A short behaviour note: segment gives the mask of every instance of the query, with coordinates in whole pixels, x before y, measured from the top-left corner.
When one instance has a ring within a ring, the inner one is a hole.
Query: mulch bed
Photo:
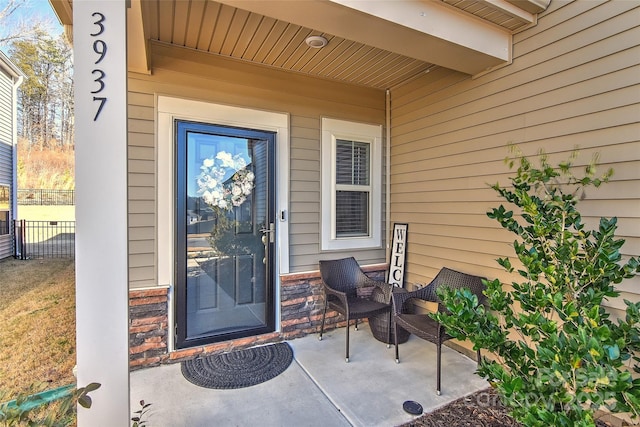
[[[508,415],[508,411],[501,402],[496,392],[493,389],[489,388],[475,393],[452,402],[432,412],[426,414],[412,421],[401,426],[402,427],[519,427],[523,426]]]
[[[495,390],[489,388],[475,393],[452,402],[434,411],[421,416],[414,420],[399,427],[522,427],[522,425],[509,416],[507,408],[502,404]],[[609,425],[599,421],[595,424],[599,427],[606,427]]]

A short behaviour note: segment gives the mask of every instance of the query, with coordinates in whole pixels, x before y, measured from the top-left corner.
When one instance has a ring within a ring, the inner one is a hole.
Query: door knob
[[[268,234],[270,243],[274,243],[275,239],[274,235],[275,233],[275,225],[274,223],[270,223],[268,228],[263,228],[259,230],[264,234],[263,239],[264,239],[267,235]],[[263,244],[264,242],[265,244],[267,243],[263,240]]]

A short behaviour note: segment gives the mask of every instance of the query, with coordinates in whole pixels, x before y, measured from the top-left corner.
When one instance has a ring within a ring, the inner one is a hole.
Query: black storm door
[[[274,278],[275,212],[274,172],[275,164],[275,134],[270,132],[200,123],[176,121],[176,234],[175,238],[176,286],[176,347],[182,348],[271,332],[275,330]]]

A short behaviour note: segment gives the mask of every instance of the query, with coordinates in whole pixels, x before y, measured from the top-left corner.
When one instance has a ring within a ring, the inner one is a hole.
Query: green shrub
[[[478,299],[466,290],[453,291],[445,289],[440,295],[450,313],[433,314],[458,339],[471,341],[475,347],[489,351],[496,357],[483,359],[477,372],[496,387],[504,403],[509,407],[514,418],[528,426],[591,426],[595,424],[594,413],[599,408],[606,408],[614,412],[629,412],[636,417],[640,414],[640,379],[634,379],[631,371],[640,372],[638,354],[640,347],[640,302],[625,301],[627,317],[613,321],[602,306],[603,300],[621,295],[614,285],[640,272],[640,266],[637,256],[623,262],[620,252],[624,240],[616,239],[617,218],[601,219],[597,230],[586,230],[576,206],[586,188],[599,186],[611,177],[611,170],[599,178],[595,175],[596,158],[587,166],[583,178],[573,175],[575,155],[555,168],[550,165],[546,155],[540,153],[540,165],[537,169],[528,159],[519,154],[508,160],[510,169],[518,167],[509,187],[491,186],[502,198],[517,208],[515,213],[501,205],[486,214],[518,237],[513,244],[518,263],[502,257],[496,261],[509,273],[516,271],[522,277],[508,289],[497,279],[486,283],[487,307],[478,304]]]

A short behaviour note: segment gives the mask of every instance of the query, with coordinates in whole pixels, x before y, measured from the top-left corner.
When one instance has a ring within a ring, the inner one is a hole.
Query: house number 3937
[[[96,19],[94,23],[96,30],[89,35],[94,39],[93,44],[93,50],[97,57],[94,63],[96,65],[100,64],[105,57],[107,52],[107,43],[99,38],[105,32],[104,20],[105,22],[105,16],[99,12],[95,12],[90,15]],[[97,85],[91,93],[94,94],[93,99],[94,102],[98,102],[97,108],[93,121],[97,120],[107,100],[107,96],[100,96],[106,86],[105,80],[106,76],[105,72],[99,68],[95,68],[91,72]]]

